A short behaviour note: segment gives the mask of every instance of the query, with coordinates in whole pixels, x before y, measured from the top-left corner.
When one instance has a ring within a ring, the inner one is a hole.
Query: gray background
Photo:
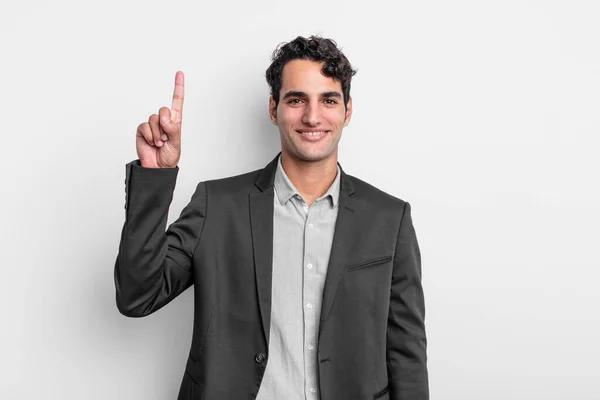
[[[175,399],[192,337],[192,289],[164,309],[145,319],[129,319],[118,314],[114,299],[113,268],[123,221],[125,163],[135,159],[136,126],[170,102],[175,72],[180,68],[186,75],[181,168],[170,216],[171,223],[190,198],[197,182],[262,168],[279,150],[278,132],[267,116],[268,91],[264,76],[273,47],[298,35],[320,34],[336,39],[359,72],[353,82],[354,116],[340,143],[340,162],[346,171],[410,202],[423,256],[432,400],[600,399],[599,185],[600,81],[600,4],[596,1],[424,1],[420,2],[278,1],[227,2],[137,1],[37,1],[3,3],[0,13],[2,164],[2,254],[0,354],[0,399]]]

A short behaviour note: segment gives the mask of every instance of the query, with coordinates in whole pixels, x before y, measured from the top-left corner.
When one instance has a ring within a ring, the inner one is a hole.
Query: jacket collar
[[[276,172],[277,168],[278,160],[282,152],[279,152],[275,157],[265,168],[261,170],[254,184],[262,191],[265,191],[274,186]],[[341,174],[340,181],[340,194],[344,194],[348,197],[354,193],[354,186],[351,179],[349,177],[344,171],[339,161],[337,164]]]

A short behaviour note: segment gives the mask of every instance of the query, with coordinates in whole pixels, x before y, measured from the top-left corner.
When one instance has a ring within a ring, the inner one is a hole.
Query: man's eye
[[[299,99],[290,99],[288,102],[288,104],[298,104],[302,101]]]
[[[324,101],[328,104],[332,105],[337,104],[337,101],[332,99],[327,99]]]

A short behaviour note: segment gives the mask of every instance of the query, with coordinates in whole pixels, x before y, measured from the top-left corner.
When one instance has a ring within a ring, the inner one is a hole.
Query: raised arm
[[[140,317],[150,314],[164,306],[192,284],[192,262],[194,252],[202,231],[206,210],[206,189],[203,183],[199,184],[190,202],[183,210],[177,220],[166,229],[169,208],[175,187],[181,146],[181,121],[183,102],[183,72],[177,72],[171,110],[163,106],[157,114],[152,115],[147,123],[140,124],[136,136],[136,146],[139,159],[126,165],[126,215],[114,270],[117,307],[122,314],[132,317]]]

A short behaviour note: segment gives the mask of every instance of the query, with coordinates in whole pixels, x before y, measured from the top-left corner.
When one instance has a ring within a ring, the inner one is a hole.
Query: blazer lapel
[[[324,285],[319,330],[319,337],[322,330],[323,325],[330,313],[339,282],[344,272],[347,254],[351,251],[354,241],[353,236],[357,234],[356,220],[359,209],[359,204],[356,199],[352,197],[354,193],[354,187],[351,180],[345,173],[339,163],[341,174],[341,181],[338,216],[336,222],[328,266],[325,284]]]
[[[261,191],[249,193],[251,234],[252,238],[254,259],[255,277],[258,300],[265,340],[268,347],[270,326],[272,295],[272,276],[273,242],[274,178],[279,154],[260,173],[255,184]]]

